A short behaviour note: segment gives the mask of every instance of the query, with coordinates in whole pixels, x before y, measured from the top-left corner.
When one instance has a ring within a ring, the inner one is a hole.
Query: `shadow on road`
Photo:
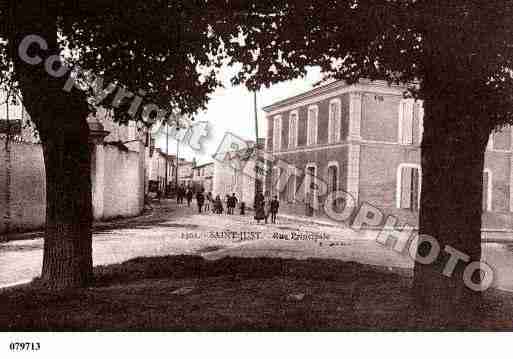
[[[95,268],[96,284],[91,288],[63,293],[48,293],[31,286],[0,290],[0,328],[7,330],[135,330],[184,331],[221,330],[388,330],[447,330],[454,329],[477,330],[511,330],[513,326],[513,303],[510,295],[496,291],[488,295],[474,321],[463,327],[440,327],[430,322],[419,322],[412,308],[409,279],[381,268],[338,260],[312,259],[302,260],[275,258],[226,258],[210,261],[198,256],[171,256],[154,258],[137,258],[124,263]]]

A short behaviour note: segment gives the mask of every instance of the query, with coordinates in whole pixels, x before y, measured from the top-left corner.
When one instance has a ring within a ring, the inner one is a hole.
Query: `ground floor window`
[[[398,167],[397,190],[396,202],[397,208],[408,209],[414,211],[418,211],[420,204],[420,195],[421,181],[420,166],[413,164],[403,164]]]
[[[290,174],[288,182],[287,191],[287,200],[292,203],[295,202],[297,185],[296,174],[295,168],[291,167],[290,169],[289,167]]]
[[[318,199],[316,198],[317,192],[317,185],[315,179],[317,175],[317,169],[316,165],[312,164],[306,166],[305,180],[305,184],[306,212],[307,216],[312,216],[314,213],[314,205]]]
[[[327,173],[328,185],[328,192],[330,193],[338,191],[338,175],[339,177],[338,170],[338,166],[333,164],[329,165]]]

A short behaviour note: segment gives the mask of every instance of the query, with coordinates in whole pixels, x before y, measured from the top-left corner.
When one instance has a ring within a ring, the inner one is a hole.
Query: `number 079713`
[[[11,342],[9,345],[9,349],[12,351],[39,351],[41,347],[40,343],[38,342]]]

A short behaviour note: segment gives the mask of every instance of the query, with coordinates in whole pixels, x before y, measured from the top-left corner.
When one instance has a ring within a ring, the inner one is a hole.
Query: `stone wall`
[[[17,142],[10,142],[10,167],[4,139],[0,139],[0,233],[11,232],[21,232],[43,228],[45,221],[46,199],[45,172],[41,144]],[[142,212],[144,205],[144,147],[140,143],[141,151],[136,151],[123,149],[113,145],[97,145],[92,154],[93,213],[96,220],[107,219],[117,217],[136,216]]]
[[[10,151],[6,151],[6,144],[5,139],[0,139],[0,233],[23,231],[43,227],[45,220],[46,196],[45,175],[43,157],[41,146],[36,144],[15,142],[10,141],[9,145]],[[8,165],[9,160],[8,152],[10,152],[10,165]]]

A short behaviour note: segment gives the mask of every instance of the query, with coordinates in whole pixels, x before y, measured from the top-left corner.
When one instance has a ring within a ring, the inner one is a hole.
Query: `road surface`
[[[281,219],[274,225],[257,224],[250,216],[198,215],[193,208],[179,207],[168,203],[169,209],[157,220],[146,221],[138,219],[126,222],[118,228],[114,227],[96,231],[93,236],[93,261],[95,266],[119,263],[138,257],[144,257],[174,255],[201,255],[208,259],[216,259],[224,256],[257,257],[266,256],[302,259],[311,257],[322,258],[329,258],[382,266],[391,269],[409,273],[414,264],[411,258],[395,252],[360,234],[350,230],[328,226],[309,224],[291,219]],[[42,265],[43,243],[42,237],[32,239],[13,241],[0,244],[0,287],[27,282],[40,275]],[[488,243],[483,245],[483,259],[494,268],[496,275],[496,286],[502,289],[513,291],[513,244],[501,243]]]

